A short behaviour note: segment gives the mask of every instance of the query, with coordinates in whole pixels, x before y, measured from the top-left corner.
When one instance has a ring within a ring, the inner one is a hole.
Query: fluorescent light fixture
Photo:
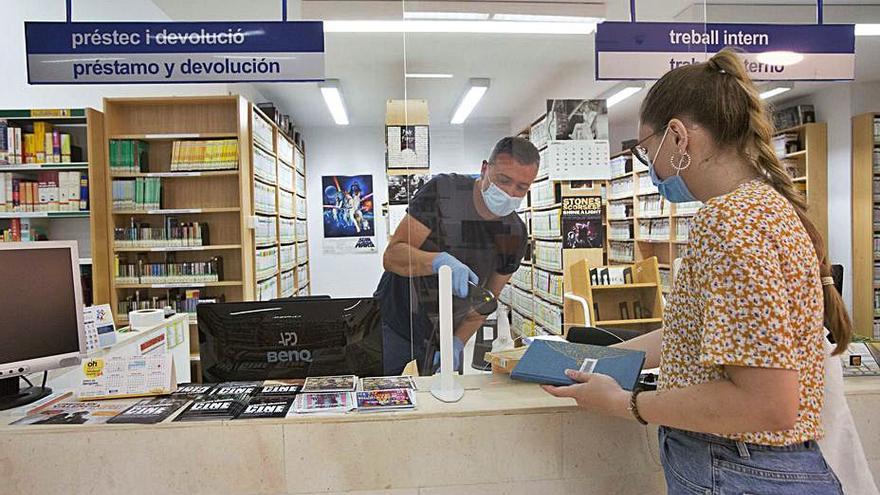
[[[337,125],[348,125],[349,121],[342,95],[339,80],[335,79],[328,79],[318,85],[320,89],[326,105],[332,117]]]
[[[524,22],[502,21],[470,21],[448,20],[334,20],[324,22],[324,31],[331,33],[464,33],[487,34],[525,34],[548,35],[588,35],[594,33],[596,29],[596,22]]]
[[[488,13],[451,12],[404,12],[403,17],[404,19],[431,20],[488,20],[490,16]]]
[[[793,83],[787,83],[783,82],[781,83],[773,83],[769,84],[759,87],[759,95],[761,99],[768,99],[792,90],[794,86]]]
[[[453,74],[439,73],[406,73],[405,76],[408,79],[448,79],[453,77]]]
[[[461,124],[465,121],[489,88],[489,79],[485,78],[471,78],[469,81],[469,87],[459,102],[454,112],[450,122],[452,124]]]
[[[591,17],[573,16],[536,15],[520,14],[503,14],[497,13],[492,16],[493,21],[513,21],[520,22],[524,21],[529,22],[563,22],[600,23],[605,19]]]
[[[756,58],[759,62],[770,65],[793,65],[801,62],[804,58],[803,54],[791,51],[769,51],[757,54]]]
[[[855,36],[880,36],[880,24],[855,24]]]
[[[599,99],[605,99],[607,107],[608,109],[640,91],[645,88],[645,82],[631,82],[627,81],[616,85],[599,95]]]

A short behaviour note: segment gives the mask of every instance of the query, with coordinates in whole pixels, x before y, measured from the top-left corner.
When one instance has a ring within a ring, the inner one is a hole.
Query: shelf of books
[[[118,324],[125,325],[130,310],[168,307],[190,315],[191,355],[198,356],[198,337],[196,325],[196,306],[201,302],[250,300],[254,298],[254,242],[248,226],[253,211],[251,198],[253,175],[250,155],[240,151],[250,149],[250,104],[238,95],[197,97],[109,98],[104,100],[106,129],[105,147],[108,165],[105,170],[109,217],[107,236],[113,275],[111,279],[111,302]],[[198,361],[193,359],[195,376],[199,376]]]
[[[780,130],[774,134],[773,143],[776,153],[785,169],[792,178],[795,185],[806,197],[808,208],[807,213],[821,234],[827,246],[827,123],[808,123]]]
[[[880,113],[865,113],[852,118],[852,213],[853,245],[852,249],[853,287],[853,320],[855,333],[865,337],[880,339]]]
[[[250,122],[253,138],[251,150],[254,165],[253,190],[254,231],[255,299],[259,300],[310,295],[305,196],[305,164],[303,151],[281,129],[256,107],[252,105]]]
[[[611,157],[611,177],[607,191],[607,217],[608,225],[607,248],[609,265],[631,264],[639,261],[657,257],[661,292],[668,293],[671,287],[671,266],[674,259],[683,256],[688,242],[692,218],[702,204],[698,202],[673,204],[665,200],[653,184],[646,167],[632,157],[629,150]]]
[[[107,260],[105,236],[107,219],[105,195],[93,191],[103,191],[104,149],[102,144],[104,131],[104,115],[96,109],[42,109],[0,110],[0,242],[54,240],[77,240],[81,262],[84,302],[88,304],[108,302],[110,294],[108,264],[92,260]]]
[[[501,294],[501,300],[511,308],[511,329],[514,337],[544,334],[560,335],[566,333],[571,302],[565,299],[564,294],[572,284],[569,275],[575,263],[587,260],[592,263],[601,264],[604,257],[603,244],[600,240],[604,229],[602,215],[602,195],[606,181],[578,181],[562,180],[555,170],[563,168],[560,163],[564,154],[553,154],[556,148],[570,146],[581,150],[582,142],[548,141],[546,120],[545,116],[519,135],[529,138],[539,150],[541,156],[538,178],[532,186],[525,204],[518,212],[527,227],[530,247],[528,255]],[[573,228],[578,222],[582,226]]]

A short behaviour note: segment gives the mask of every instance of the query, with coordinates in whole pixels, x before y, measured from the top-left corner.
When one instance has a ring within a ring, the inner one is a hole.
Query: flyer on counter
[[[131,406],[138,401],[131,399],[126,400],[98,401],[89,401],[85,402],[73,401],[60,402],[50,407],[12,422],[11,425],[67,425],[90,424],[101,424],[106,422]]]
[[[342,413],[354,410],[356,406],[351,392],[332,392],[330,393],[303,393],[296,396],[294,407],[296,413]]]
[[[416,388],[415,382],[411,376],[406,375],[404,376],[370,377],[366,377],[361,380],[361,390],[365,391],[376,390],[407,389],[415,390]]]
[[[341,376],[308,377],[302,389],[303,392],[352,392],[356,390],[358,381],[356,376],[352,375],[343,375]]]
[[[240,414],[250,400],[249,396],[243,394],[239,396],[223,396],[221,397],[209,396],[194,400],[185,410],[173,420],[176,422],[219,420],[229,420],[234,418]]]
[[[189,402],[190,400],[179,396],[177,397],[164,397],[149,399],[142,399],[116,416],[106,421],[109,423],[132,424],[155,424],[163,421],[171,416]]]
[[[171,394],[174,397],[183,397],[193,399],[208,395],[214,390],[217,385],[216,383],[187,383],[178,385],[177,390]]]
[[[260,381],[235,381],[231,382],[224,382],[217,385],[210,393],[211,396],[233,396],[246,395],[249,397],[255,395],[261,388],[264,382]]]
[[[416,405],[413,391],[409,389],[394,389],[390,390],[374,390],[357,392],[357,404],[359,412],[366,412],[396,410],[409,409],[414,409]]]
[[[283,418],[287,416],[295,400],[295,396],[257,396],[251,398],[249,403],[245,408],[235,419],[272,418]]]

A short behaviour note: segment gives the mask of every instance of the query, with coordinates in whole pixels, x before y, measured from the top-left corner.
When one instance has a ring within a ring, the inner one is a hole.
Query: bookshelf
[[[191,97],[105,98],[106,136],[103,147],[109,165],[103,169],[107,201],[106,243],[113,275],[110,279],[110,297],[119,325],[127,324],[127,314],[131,309],[169,306],[189,314],[192,363],[197,377],[199,361],[195,308],[199,301],[239,301],[272,299],[281,296],[281,280],[290,280],[290,268],[281,266],[281,249],[296,241],[296,224],[281,237],[281,223],[294,217],[293,200],[280,198],[298,184],[288,174],[295,160],[290,140],[252,104],[237,95]],[[304,266],[303,294],[308,293],[307,250]],[[140,192],[136,182],[147,179],[153,181]]]
[[[103,194],[105,159],[103,143],[104,129],[104,114],[92,108],[75,109],[18,109],[0,110],[0,185],[5,190],[0,193],[0,231],[5,231],[0,240],[35,240],[43,238],[51,240],[77,240],[83,283],[84,304],[97,304],[110,302],[110,275],[105,235],[107,219],[106,212],[106,198]],[[36,193],[30,190],[30,201],[22,202],[21,183],[32,183]],[[16,138],[8,129],[17,129],[19,143],[7,149],[5,135]],[[18,203],[13,205],[13,180],[18,183]],[[42,155],[38,154],[37,141],[42,142]]]
[[[853,235],[852,260],[853,278],[853,318],[855,334],[875,339],[880,338],[880,113],[865,113],[852,118],[852,221]]]
[[[827,209],[827,123],[810,123],[778,131],[774,134],[773,143],[777,154],[786,170],[792,177],[794,183],[806,197],[808,208],[807,213],[823,237],[827,249],[828,222]]]
[[[652,258],[657,258],[659,282],[662,294],[671,290],[671,265],[674,259],[683,256],[688,242],[691,218],[701,206],[700,202],[674,204],[665,200],[651,182],[648,169],[632,157],[631,151],[624,151],[611,157],[612,176],[608,186],[608,209],[607,264],[628,264]]]

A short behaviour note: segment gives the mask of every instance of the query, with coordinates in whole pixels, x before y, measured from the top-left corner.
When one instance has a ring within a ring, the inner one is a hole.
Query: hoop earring
[[[688,168],[691,164],[691,158],[688,152],[684,152],[681,156],[679,160],[677,165],[674,163],[672,155],[670,158],[670,163],[673,169],[679,172]]]

